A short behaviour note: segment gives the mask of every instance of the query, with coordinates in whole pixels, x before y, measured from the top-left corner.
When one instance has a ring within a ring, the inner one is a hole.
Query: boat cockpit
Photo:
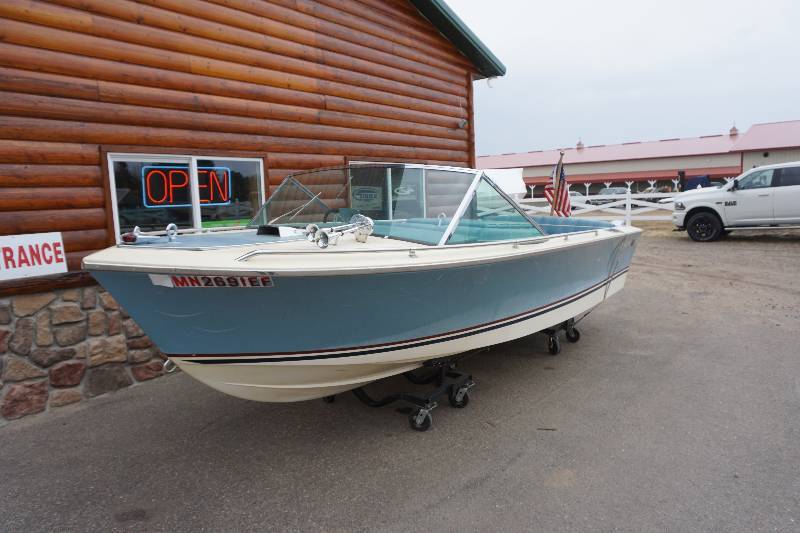
[[[287,176],[273,192],[246,227],[204,230],[199,233],[181,232],[173,223],[160,236],[143,234],[137,230],[122,237],[123,243],[178,247],[242,245],[305,239],[325,249],[344,234],[353,233],[359,241],[366,242],[368,235],[429,246],[440,246],[537,239],[548,235],[584,231],[610,227],[609,223],[584,219],[532,216],[527,213],[482,171],[464,168],[411,164],[377,163],[351,164],[344,166],[297,172]]]

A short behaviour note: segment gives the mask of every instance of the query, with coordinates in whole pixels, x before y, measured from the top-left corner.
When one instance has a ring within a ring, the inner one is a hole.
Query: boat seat
[[[541,215],[531,217],[549,234],[560,234],[584,231],[589,231],[597,229],[612,228],[613,224],[605,221],[582,218],[549,216]]]
[[[539,236],[538,232],[528,224],[520,221],[519,217],[502,215],[483,219],[462,219],[448,244],[458,244],[529,238]],[[402,221],[389,221],[383,220],[375,221],[374,231],[376,235],[432,245],[437,245],[450,221],[449,218],[440,219],[416,218]],[[534,216],[534,220],[550,235],[578,232],[613,227],[610,222],[587,219],[544,216]]]
[[[526,222],[518,222],[518,219],[502,217],[494,217],[482,220],[463,219],[447,244],[457,244],[487,242],[499,240],[524,239],[541,235]],[[438,219],[409,219],[404,221],[375,221],[375,231],[377,235],[431,245],[438,244],[451,219],[442,219],[441,224]]]
[[[439,219],[408,219],[404,221],[375,221],[374,230],[375,234],[408,241],[431,245],[436,245],[439,241],[444,233],[449,223],[449,219],[443,219],[439,225]]]

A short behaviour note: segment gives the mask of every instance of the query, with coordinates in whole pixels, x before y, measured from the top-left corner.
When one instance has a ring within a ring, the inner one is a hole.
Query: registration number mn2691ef
[[[180,288],[225,288],[229,287],[242,288],[268,288],[273,286],[273,282],[271,276],[266,275],[248,276],[221,276],[199,275],[171,275],[151,274],[150,277],[153,284],[167,287]]]

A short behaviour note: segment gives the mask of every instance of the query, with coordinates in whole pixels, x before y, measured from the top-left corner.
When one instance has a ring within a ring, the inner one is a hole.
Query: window
[[[469,205],[459,221],[456,228],[448,240],[447,244],[466,244],[496,241],[533,238],[543,234],[484,178],[482,178],[473,196]]]
[[[765,169],[767,170],[755,171],[739,179],[736,187],[743,190],[748,189],[766,188],[771,186],[773,171],[772,169]]]
[[[350,207],[360,213],[375,219],[384,220],[418,218],[425,218],[425,209],[423,169],[398,166],[382,166],[360,165],[350,168]]]
[[[246,225],[264,200],[263,179],[263,163],[261,159],[229,158],[222,157],[108,154],[112,196],[117,235],[131,230],[137,225],[144,231],[163,230],[170,222],[182,229]]]
[[[441,216],[449,218],[453,216],[461,203],[462,199],[472,183],[474,177],[473,173],[430,169],[425,172],[427,216]]]
[[[475,178],[475,173],[440,169],[426,169],[412,166],[377,164],[358,164],[350,167],[350,207],[340,219],[346,222],[353,213],[363,214],[375,220],[374,235],[401,239],[422,244],[435,245],[441,241],[466,192]]]
[[[789,167],[785,168],[778,169],[780,179],[779,177],[778,184],[781,186],[796,186],[800,185],[800,167]]]

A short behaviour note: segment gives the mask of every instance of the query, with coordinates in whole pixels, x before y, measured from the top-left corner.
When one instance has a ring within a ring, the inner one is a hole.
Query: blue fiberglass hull
[[[323,275],[272,275],[272,288],[173,288],[154,284],[149,273],[99,270],[91,271],[162,350],[187,372],[213,387],[235,396],[262,401],[296,401],[337,393],[386,376],[412,369],[424,361],[514,339],[552,326],[594,307],[622,287],[639,233],[621,233],[617,236],[486,263],[433,269],[378,273]]]
[[[633,247],[629,246],[617,258],[615,272],[609,271],[617,240],[605,240],[596,243],[523,258],[472,266],[395,273],[296,277],[272,276],[274,287],[256,290],[236,288],[169,288],[153,284],[147,273],[97,271],[92,274],[117,299],[166,355],[253,354],[294,354],[387,344],[433,336],[501,320],[572,296],[599,285],[629,265]]]

